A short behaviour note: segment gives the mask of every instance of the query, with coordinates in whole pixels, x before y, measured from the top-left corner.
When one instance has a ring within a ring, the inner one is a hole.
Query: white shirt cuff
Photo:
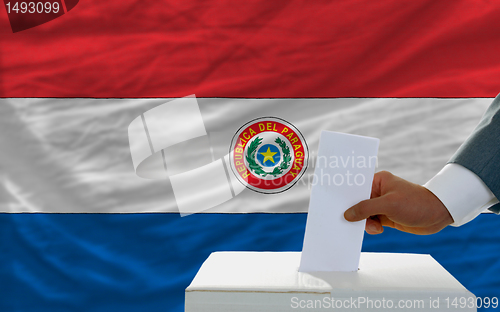
[[[471,171],[460,165],[451,163],[447,165],[435,176],[424,185],[424,186],[440,199],[441,202],[446,206],[454,221],[453,226],[460,226],[470,221],[486,209],[497,203],[498,200],[480,178]]]

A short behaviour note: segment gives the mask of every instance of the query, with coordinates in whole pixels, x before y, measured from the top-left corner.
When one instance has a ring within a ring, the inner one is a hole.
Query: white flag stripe
[[[146,136],[149,147],[149,152],[145,142],[137,143],[140,139],[144,140],[142,133],[137,134],[136,128],[139,128],[137,118],[129,125],[129,135],[132,134],[130,149],[133,159],[143,159],[140,164],[134,167],[138,176],[151,179],[163,179],[169,176],[177,206],[182,216],[200,212],[214,207],[232,198],[233,194],[229,173],[225,168],[222,160],[213,161],[213,153],[196,98],[193,94],[192,96],[173,100],[149,110],[141,115]],[[144,159],[144,155],[153,154]],[[143,149],[139,151],[138,146]]]
[[[136,160],[131,157],[127,128],[132,121],[145,112],[173,99],[60,99],[35,98],[31,99],[0,99],[0,107],[5,108],[0,115],[0,141],[2,145],[0,156],[0,212],[84,212],[121,213],[144,212],[179,212],[171,183],[167,177],[161,157],[156,158],[160,180],[146,180],[138,177],[134,170]],[[238,99],[198,98],[199,109],[216,161],[228,155],[230,142],[235,132],[245,123],[256,118],[268,116],[280,117],[296,126],[305,137],[311,154],[310,161],[315,159],[320,130],[326,130],[370,136],[380,138],[379,170],[388,170],[413,182],[423,184],[443,167],[445,163],[472,131],[491,102],[491,98],[450,99],[416,98],[392,99],[349,98],[323,99]],[[236,197],[206,212],[306,212],[310,190],[308,185],[314,163],[310,165],[302,178],[289,190],[279,194],[267,195],[256,193],[245,188],[239,193],[237,186],[242,186],[239,181],[231,181]],[[142,128],[137,129],[145,148],[151,153]],[[11,185],[16,185],[16,195],[13,195]],[[31,207],[25,207],[28,201]]]
[[[170,177],[170,179],[180,214],[185,215],[204,211],[227,201],[233,197],[229,186],[225,170],[221,159],[209,164],[190,171],[175,175]]]
[[[141,162],[137,168],[137,174],[142,178],[159,180],[158,179],[167,179],[167,174],[165,170],[163,155],[162,151],[159,152],[155,153]]]
[[[141,116],[138,116],[131,122],[128,128],[128,135],[134,169],[136,170],[140,163],[150,156],[151,154],[147,136]]]
[[[174,100],[154,108],[144,113],[145,120],[155,153],[163,149],[196,137],[207,135],[201,114],[195,97],[187,97]]]
[[[230,168],[229,157],[230,159],[229,155],[225,155],[224,158],[225,163],[228,171],[228,175],[230,179],[231,182],[231,186],[235,194],[235,196],[240,194],[242,191],[246,189],[246,186],[239,181],[235,176],[235,175],[229,172]]]
[[[208,136],[202,136],[182,142],[164,149],[167,169],[169,176],[192,170],[210,163],[213,161]]]
[[[167,177],[166,169],[172,175],[197,168],[208,163],[206,160],[210,147],[196,97],[195,95],[173,100],[148,110],[133,120],[128,127],[130,150],[134,168],[138,176],[149,179],[163,179]],[[196,138],[201,138],[196,142],[189,142]],[[194,151],[202,151],[197,153]]]
[[[152,147],[146,124],[144,122],[144,116],[140,115],[131,122],[128,128],[128,132],[130,151],[134,169],[137,175],[140,177],[148,179],[162,179],[166,178],[166,175],[164,166],[163,153],[161,152],[154,153]]]

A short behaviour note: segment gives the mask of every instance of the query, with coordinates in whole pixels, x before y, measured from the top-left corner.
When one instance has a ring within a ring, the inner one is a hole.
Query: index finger
[[[345,211],[344,216],[345,219],[352,222],[366,219],[371,216],[382,214],[386,214],[388,212],[389,208],[388,202],[384,196],[378,197],[362,201]]]

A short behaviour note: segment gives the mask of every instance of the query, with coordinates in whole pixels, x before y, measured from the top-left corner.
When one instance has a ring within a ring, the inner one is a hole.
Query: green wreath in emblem
[[[262,142],[262,138],[256,137],[256,139],[250,143],[250,145],[247,151],[246,159],[249,165],[249,167],[255,174],[260,175],[264,177],[268,175],[272,175],[275,177],[283,173],[283,171],[289,168],[291,159],[290,152],[289,148],[284,141],[277,137],[275,141],[281,148],[283,152],[283,159],[282,163],[278,166],[274,168],[273,172],[267,172],[256,162],[255,158],[257,149]]]

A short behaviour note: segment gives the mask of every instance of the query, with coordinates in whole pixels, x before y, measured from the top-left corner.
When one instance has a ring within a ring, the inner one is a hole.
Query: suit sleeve
[[[489,107],[478,125],[469,137],[461,146],[448,162],[458,164],[468,169],[478,176],[491,191],[497,199],[500,199],[500,93]],[[500,203],[488,208],[497,214],[500,213]]]

